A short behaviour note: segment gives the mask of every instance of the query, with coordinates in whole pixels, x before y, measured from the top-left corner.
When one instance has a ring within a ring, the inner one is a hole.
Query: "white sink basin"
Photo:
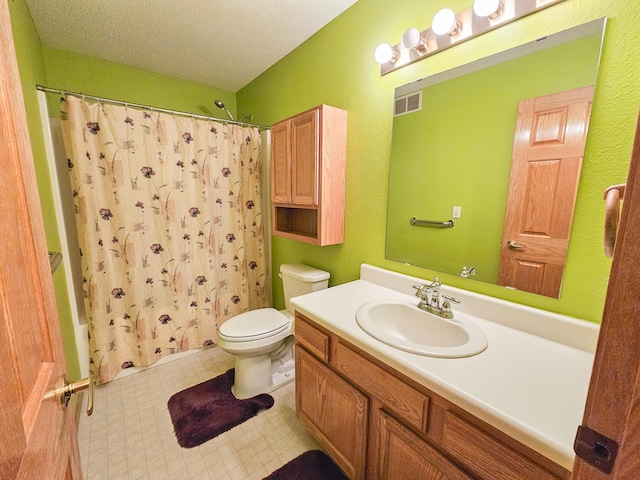
[[[356,320],[359,326],[369,335],[386,344],[404,351],[426,356],[449,358],[455,358],[472,356],[481,352],[487,348],[487,339],[484,333],[462,315],[456,312],[454,319],[445,319],[417,308],[415,304],[396,301],[374,301],[362,305],[356,312]]]

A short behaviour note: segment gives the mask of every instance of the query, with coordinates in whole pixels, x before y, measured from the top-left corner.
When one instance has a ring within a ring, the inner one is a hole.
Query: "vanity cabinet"
[[[270,126],[271,132],[273,234],[279,236],[319,245],[337,244],[344,242],[344,217],[347,111],[326,105],[321,105]]]
[[[547,458],[475,417],[456,405],[419,384],[296,311],[295,326],[296,348],[296,408],[298,416],[348,476],[353,479],[388,480],[415,478],[434,480],[534,480],[570,479],[570,472]]]

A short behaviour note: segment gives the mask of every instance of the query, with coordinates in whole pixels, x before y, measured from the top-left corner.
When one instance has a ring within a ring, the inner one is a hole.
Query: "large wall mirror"
[[[390,168],[386,247],[387,259],[454,275],[473,273],[468,278],[552,297],[559,296],[575,200],[577,193],[590,112],[606,20],[599,19],[446,72],[396,88]]]

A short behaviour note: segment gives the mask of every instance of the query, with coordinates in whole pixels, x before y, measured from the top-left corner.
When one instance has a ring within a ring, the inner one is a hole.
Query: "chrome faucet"
[[[430,313],[437,315],[444,318],[453,318],[453,314],[451,308],[451,302],[456,303],[462,303],[458,298],[440,294],[440,289],[442,285],[438,277],[435,277],[434,281],[430,284],[413,285],[416,290],[415,295],[421,299],[417,306],[419,308]],[[442,297],[444,301],[440,302]]]
[[[440,288],[442,285],[438,277],[435,277],[434,281],[429,285],[431,292],[430,311],[438,311],[440,308]]]

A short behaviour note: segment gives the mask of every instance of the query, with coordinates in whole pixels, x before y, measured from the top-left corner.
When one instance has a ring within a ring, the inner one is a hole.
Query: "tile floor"
[[[84,478],[88,480],[229,480],[262,479],[306,450],[320,448],[313,437],[295,416],[294,383],[289,384],[271,393],[275,400],[274,406],[231,430],[195,448],[185,450],[177,444],[166,402],[174,393],[219,375],[233,367],[233,357],[217,347],[212,347],[123,378],[118,379],[96,389],[93,416],[81,415],[79,429],[79,440]]]

